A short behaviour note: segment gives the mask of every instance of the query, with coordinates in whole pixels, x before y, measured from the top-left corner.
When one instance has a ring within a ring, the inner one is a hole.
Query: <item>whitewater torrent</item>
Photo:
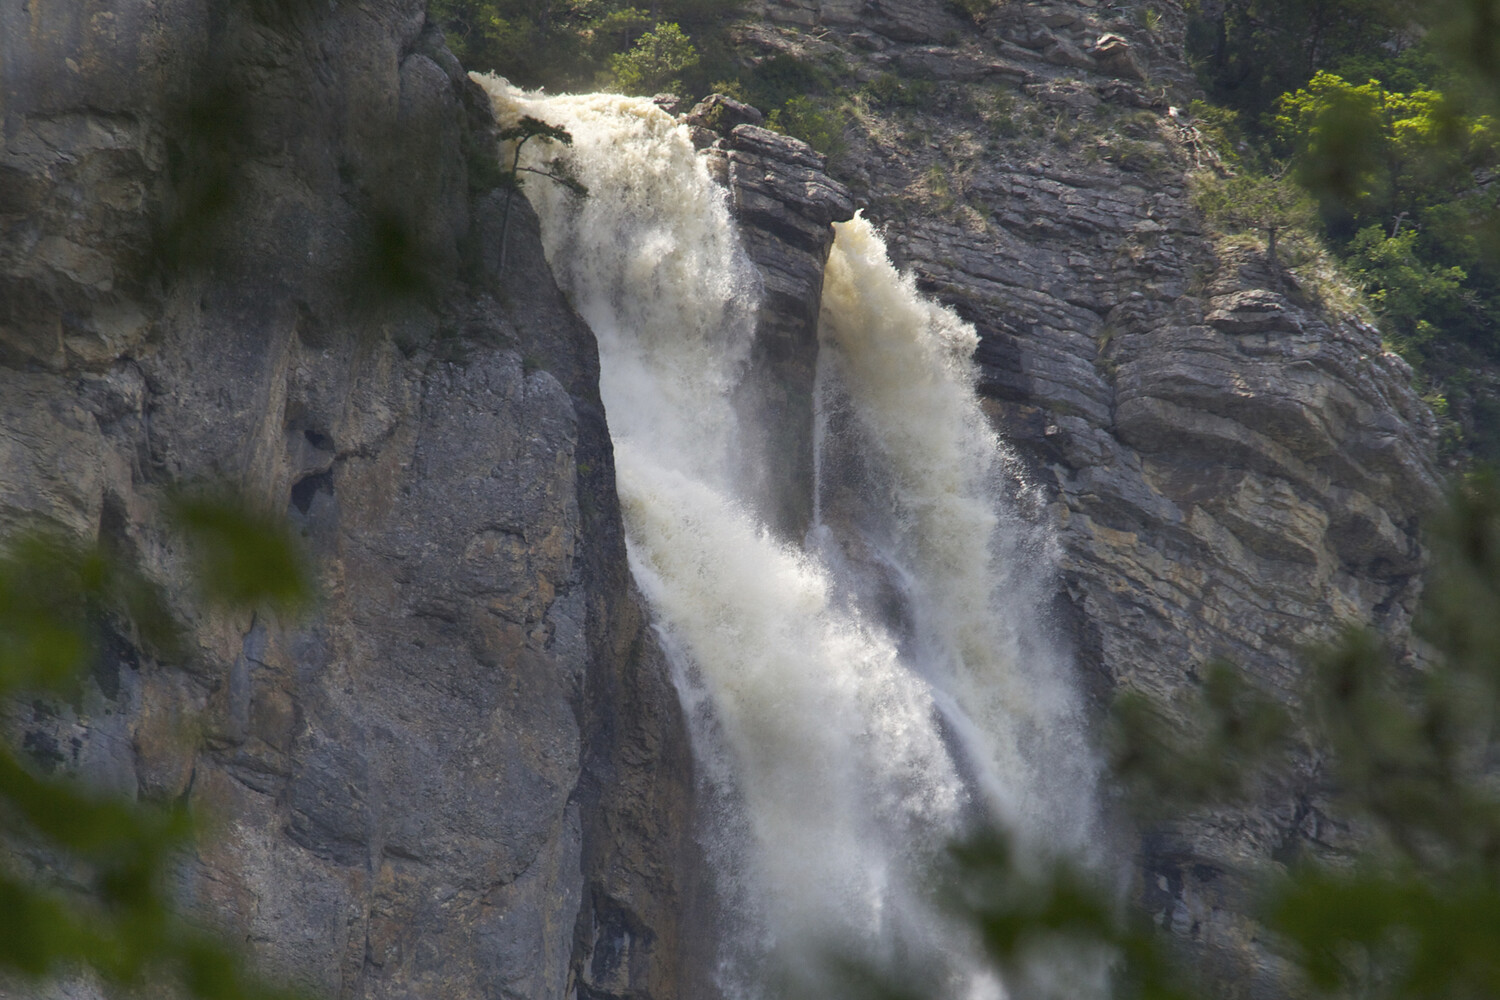
[[[600,343],[602,394],[613,438],[631,569],[651,606],[687,709],[707,797],[720,805],[704,834],[728,917],[718,986],[731,997],[763,997],[791,980],[814,983],[829,950],[925,972],[944,998],[1003,998],[1003,986],[927,896],[923,873],[948,841],[980,822],[998,822],[1034,851],[1085,849],[1092,830],[1092,767],[1065,667],[1037,627],[1054,562],[1048,537],[1016,512],[1017,473],[974,397],[974,329],[921,296],[890,264],[878,233],[861,217],[839,226],[827,270],[819,335],[816,522],[800,548],[772,537],[746,491],[762,470],[746,468],[733,391],[747,376],[761,283],[740,242],[725,194],[674,119],[643,98],[525,94],[494,78],[480,78],[504,122],[527,114],[569,129],[575,144],[528,143],[522,163],[539,170],[560,157],[591,192],[585,199],[532,175],[525,192],[540,216],[547,260]]]

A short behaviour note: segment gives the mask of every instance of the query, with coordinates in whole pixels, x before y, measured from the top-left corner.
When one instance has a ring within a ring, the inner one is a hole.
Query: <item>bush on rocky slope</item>
[[[1366,290],[1388,340],[1453,400],[1466,440],[1462,453],[1490,461],[1500,458],[1489,388],[1474,374],[1500,363],[1500,204],[1492,180],[1500,163],[1494,118],[1497,94],[1490,58],[1495,12],[1488,0],[1447,0],[1415,10],[1383,0],[1340,0],[1312,5],[1270,0],[1194,4],[1187,38],[1205,88],[1219,105],[1194,106],[1231,168],[1256,175],[1290,173],[1318,200],[1318,231],[1354,282]]]

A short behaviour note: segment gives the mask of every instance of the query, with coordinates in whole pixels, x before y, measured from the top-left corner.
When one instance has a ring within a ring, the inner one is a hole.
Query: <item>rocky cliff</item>
[[[1439,496],[1433,416],[1411,387],[1411,371],[1368,326],[1325,305],[1318,274],[1271,266],[1260,247],[1212,238],[1191,205],[1186,175],[1214,156],[1183,110],[1196,95],[1183,52],[1181,4],[1164,1],[1147,9],[1074,0],[1001,3],[975,19],[942,0],[762,0],[739,40],[762,58],[784,55],[827,68],[839,83],[851,119],[831,172],[847,182],[923,287],[973,321],[981,336],[982,391],[993,419],[1046,485],[1065,557],[1057,628],[1069,636],[1089,686],[1101,698],[1119,689],[1147,690],[1172,704],[1191,691],[1205,662],[1226,657],[1287,698],[1298,697],[1300,651],[1350,621],[1373,621],[1400,645],[1407,635],[1423,565],[1418,523]],[[1249,875],[1340,839],[1322,808],[1319,770],[1310,764],[1254,808],[1146,832],[1130,847],[1137,895],[1156,919],[1208,965],[1225,997],[1281,995],[1277,961],[1245,917]]]
[[[628,580],[593,338],[551,282],[530,212],[518,198],[505,274],[496,272],[502,211],[488,104],[425,24],[422,3],[6,3],[0,4],[4,138],[0,192],[0,529],[45,522],[108,539],[168,587],[195,641],[191,662],[162,664],[142,656],[123,622],[81,703],[11,706],[12,733],[44,768],[76,770],[129,796],[192,802],[215,821],[183,889],[193,906],[257,950],[268,970],[327,996],[670,996],[679,993],[679,918],[692,891],[691,770],[675,697]],[[179,545],[159,514],[166,490],[203,481],[225,482],[294,521],[310,549],[322,597],[305,618],[208,616],[194,605]]]
[[[157,664],[139,654],[125,625],[81,704],[13,706],[9,724],[38,760],[148,799],[189,798],[223,820],[190,869],[186,893],[282,973],[330,995],[681,996],[706,969],[682,915],[703,904],[691,837],[692,775],[676,699],[627,576],[592,338],[550,280],[526,206],[512,222],[506,273],[497,273],[502,194],[494,188],[489,107],[428,29],[418,0],[333,5],[280,1],[61,4],[0,0],[4,141],[0,183],[0,529],[44,521],[112,540],[170,588],[197,642],[191,663]],[[786,54],[825,67],[851,95],[846,142],[827,172],[806,148],[722,115],[702,140],[730,187],[769,294],[756,357],[768,378],[743,403],[784,414],[764,447],[793,456],[791,482],[809,481],[813,333],[829,222],[861,204],[926,287],[978,327],[986,407],[1044,486],[1064,554],[1057,620],[1098,700],[1123,686],[1180,698],[1207,659],[1225,655],[1292,697],[1300,648],[1349,619],[1373,619],[1401,640],[1420,584],[1419,517],[1435,500],[1431,417],[1374,331],[1323,306],[1311,277],[1273,269],[1256,248],[1213,240],[1191,208],[1184,174],[1207,154],[1179,108],[1192,96],[1176,4],[1157,3],[1150,18],[1086,0],[999,4],[978,23],[943,0],[760,0],[738,33],[749,58]],[[1243,915],[1245,876],[1336,839],[1320,810],[1320,774],[1310,765],[1255,808],[1141,836],[1132,848],[1137,894],[1160,922],[1219,971],[1230,996],[1274,993],[1277,965]],[[205,615],[192,604],[179,547],[158,512],[169,487],[223,479],[288,515],[308,539],[324,597],[305,620]],[[809,491],[767,494],[767,513],[790,536],[807,521]]]

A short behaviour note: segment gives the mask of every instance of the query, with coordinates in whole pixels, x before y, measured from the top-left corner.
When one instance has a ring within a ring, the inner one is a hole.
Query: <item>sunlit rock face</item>
[[[1374,622],[1402,645],[1420,588],[1422,515],[1436,503],[1435,424],[1402,359],[1384,351],[1376,331],[1321,304],[1313,267],[1273,272],[1258,246],[1214,244],[1188,202],[1187,173],[1213,156],[1183,112],[1196,94],[1183,55],[1181,5],[1152,4],[1152,14],[1083,1],[999,3],[977,24],[942,0],[790,0],[757,4],[742,42],[765,56],[783,52],[848,71],[839,84],[856,97],[848,148],[831,166],[926,288],[977,326],[983,391],[992,419],[1051,486],[1048,517],[1061,528],[1063,613],[1082,667],[1101,699],[1123,687],[1178,698],[1208,659],[1225,656],[1289,699],[1298,696],[1299,651],[1351,620]],[[1137,891],[1157,921],[1201,953],[1235,996],[1276,992],[1276,965],[1246,920],[1245,875],[1340,840],[1320,811],[1320,775],[1310,766],[1251,810],[1148,834],[1133,847]]]

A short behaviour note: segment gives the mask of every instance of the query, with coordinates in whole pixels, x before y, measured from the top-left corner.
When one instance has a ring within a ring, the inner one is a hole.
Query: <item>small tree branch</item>
[[[505,175],[509,182],[503,214],[498,272],[503,274],[508,250],[508,230],[514,195],[520,184],[520,173],[524,171],[546,177],[562,185],[575,195],[583,196],[588,193],[587,188],[567,171],[565,165],[557,164],[547,171],[520,165],[520,159],[524,145],[534,138],[571,145],[573,141],[572,135],[565,128],[545,122],[532,116],[523,116],[516,124],[500,131],[499,136],[500,141],[515,141],[511,168]]]

